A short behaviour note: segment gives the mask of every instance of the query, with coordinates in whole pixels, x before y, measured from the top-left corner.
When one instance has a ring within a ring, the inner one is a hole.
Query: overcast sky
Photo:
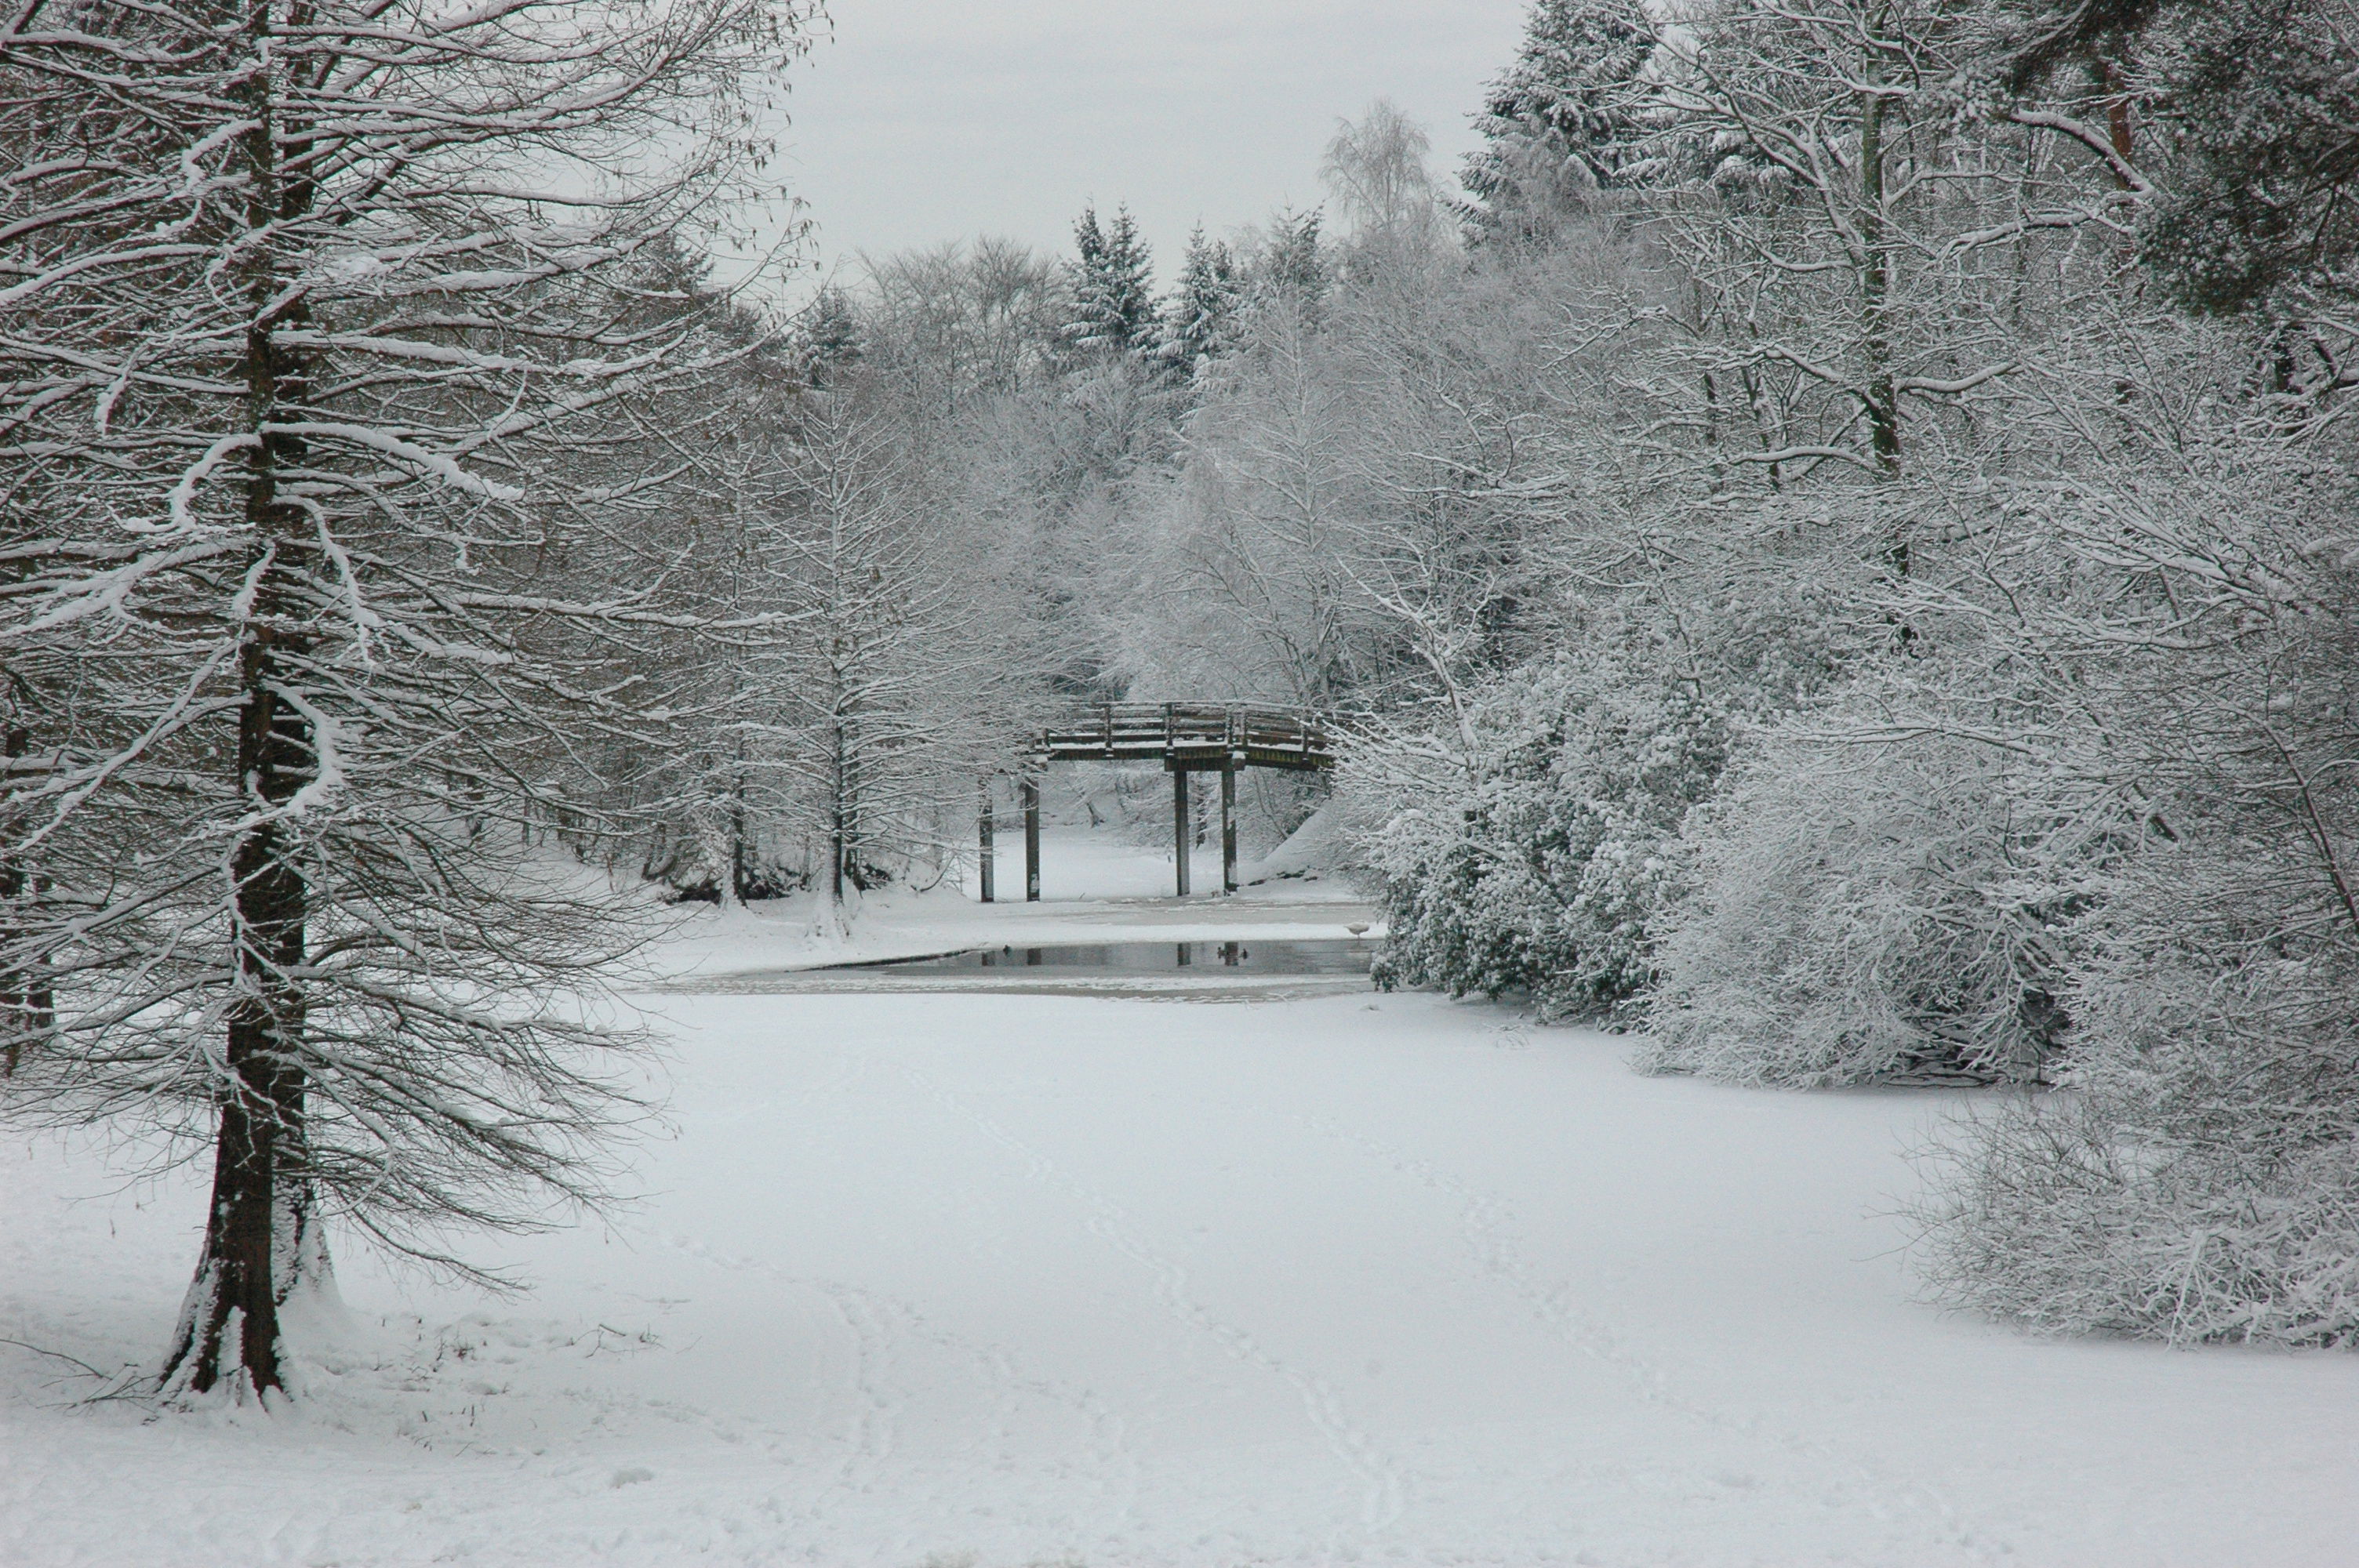
[[[834,28],[793,71],[783,178],[808,204],[821,264],[989,232],[1063,252],[1082,204],[1130,204],[1168,280],[1190,225],[1201,219],[1212,233],[1262,219],[1282,202],[1305,208],[1321,200],[1317,164],[1339,116],[1356,116],[1372,98],[1388,95],[1432,135],[1437,172],[1450,174],[1472,139],[1466,124],[1484,82],[1509,61],[1527,0],[829,0]]]

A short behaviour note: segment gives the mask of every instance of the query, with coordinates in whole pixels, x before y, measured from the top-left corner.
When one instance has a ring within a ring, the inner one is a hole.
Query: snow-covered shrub
[[[1919,1208],[1929,1276],[1949,1301],[2053,1330],[2149,1335],[2178,1340],[2263,1340],[2305,1345],[2359,1345],[2359,967],[2349,943],[2273,942],[2245,915],[2254,944],[2241,959],[2224,958],[2214,930],[2121,943],[2091,968],[2071,998],[2079,1021],[2068,1087],[1969,1123],[1934,1162],[1941,1180]],[[2181,849],[2162,848],[2147,871],[2157,903],[2183,913],[2190,892],[2237,892]]]
[[[1513,671],[1463,702],[1456,724],[1379,738],[1360,748],[1348,763],[1344,788],[1360,818],[1363,859],[1384,878],[1389,936],[1375,970],[1379,986],[1436,987],[1453,995],[1527,992],[1551,1017],[1595,1013],[1630,999],[1646,985],[1652,967],[1647,923],[1678,882],[1671,848],[1683,816],[1712,789],[1728,751],[1731,720],[1724,708],[1682,687],[1637,680],[1618,663],[1562,660]]]
[[[1690,817],[1681,847],[1693,894],[1657,915],[1658,981],[1639,1066],[1750,1083],[1810,1087],[1927,1073],[2034,1078],[2059,1040],[2063,947],[2076,901],[2059,875],[2088,837],[2071,815],[2038,798],[2045,780],[2016,752],[1921,728],[1875,721],[1855,704],[1795,719],[1758,738],[1734,768],[1720,796]]]
[[[1936,1162],[1942,1179],[1919,1210],[1930,1282],[1948,1300],[2049,1329],[2312,1345],[2359,1346],[2359,540],[2310,536],[2317,518],[2340,535],[2351,499],[2302,471],[2273,499],[2262,484],[2241,483],[2238,550],[2195,557],[2160,529],[2133,545],[2175,552],[2171,637],[2143,658],[2113,657],[2108,755],[2147,807],[2146,832],[2099,883],[2066,1004],[2074,1020],[2062,1089],[1964,1125]]]

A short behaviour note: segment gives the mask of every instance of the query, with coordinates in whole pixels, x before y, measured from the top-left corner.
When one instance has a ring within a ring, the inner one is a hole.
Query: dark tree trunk
[[[269,814],[242,838],[233,856],[237,997],[229,1012],[226,1044],[228,1076],[218,1114],[213,1187],[202,1255],[163,1375],[165,1382],[201,1393],[241,1369],[256,1392],[283,1389],[277,1311],[301,1268],[310,1206],[303,1133],[305,1076],[299,1054],[306,1000],[299,973],[305,956],[309,892],[293,837],[276,814],[313,774],[310,727],[277,693],[284,655],[302,649],[264,629],[250,636],[241,665],[245,695],[236,754],[249,810]]]
[[[1866,59],[1860,104],[1860,219],[1861,239],[1860,308],[1865,385],[1861,399],[1867,422],[1875,479],[1882,483],[1898,480],[1902,473],[1903,446],[1897,390],[1892,364],[1891,276],[1892,257],[1886,163],[1886,99],[1878,88],[1883,62],[1871,51]],[[1897,515],[1884,544],[1884,560],[1897,578],[1911,574],[1910,546],[1903,521]],[[1897,633],[1904,645],[1914,642],[1914,630],[1903,623]]]
[[[309,364],[282,342],[277,329],[308,325],[309,308],[284,275],[283,257],[261,238],[310,208],[309,186],[279,177],[277,121],[267,53],[274,21],[267,5],[245,12],[246,40],[255,64],[233,90],[250,117],[239,142],[247,178],[242,291],[252,311],[239,361],[249,419],[256,435],[245,483],[245,520],[253,543],[245,579],[253,585],[240,650],[236,784],[248,824],[232,853],[233,999],[226,1021],[226,1082],[219,1088],[213,1187],[201,1257],[160,1380],[200,1394],[241,1373],[257,1395],[284,1390],[278,1309],[308,1267],[321,1267],[304,1128],[306,1076],[301,1055],[308,999],[302,970],[311,909],[301,837],[286,808],[319,775],[314,727],[287,695],[302,681],[312,645],[307,610],[294,580],[309,548],[305,513],[277,495],[277,475],[306,460],[302,439],[270,428],[310,400]]]

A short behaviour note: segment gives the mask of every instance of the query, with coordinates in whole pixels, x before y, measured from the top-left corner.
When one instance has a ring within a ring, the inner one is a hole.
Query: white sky
[[[1168,280],[1190,226],[1201,218],[1214,234],[1263,218],[1283,202],[1307,207],[1321,200],[1317,164],[1339,116],[1356,116],[1374,97],[1389,96],[1432,135],[1437,174],[1453,176],[1484,83],[1507,64],[1521,33],[1526,0],[829,0],[834,32],[794,69],[780,174],[818,225],[813,253],[821,265],[984,232],[1004,233],[1062,254],[1081,206],[1130,204]]]

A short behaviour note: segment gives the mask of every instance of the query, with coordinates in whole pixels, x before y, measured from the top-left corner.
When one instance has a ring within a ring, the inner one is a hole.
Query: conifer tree
[[[821,289],[804,314],[799,332],[805,362],[805,373],[814,386],[824,386],[864,358],[864,333],[858,312],[843,290],[832,285]]]
[[[1329,278],[1327,260],[1321,247],[1322,211],[1315,208],[1306,212],[1281,211],[1273,221],[1271,234],[1256,268],[1256,293],[1266,301],[1288,301],[1308,318],[1315,315],[1326,293]]]
[[[1152,292],[1151,252],[1137,233],[1133,216],[1123,206],[1110,226],[1102,227],[1093,208],[1086,209],[1075,227],[1077,255],[1073,267],[1074,317],[1068,330],[1069,340],[1083,352],[1116,358],[1143,356],[1154,348],[1156,313]]]
[[[1200,223],[1191,232],[1179,279],[1163,312],[1163,336],[1158,353],[1172,373],[1184,379],[1195,376],[1205,363],[1229,350],[1240,290],[1234,260],[1226,243],[1207,238]]]
[[[56,146],[1,183],[0,391],[0,649],[32,765],[7,769],[0,879],[53,894],[13,908],[0,938],[13,1111],[162,1130],[213,1172],[201,1255],[162,1374],[169,1390],[285,1391],[279,1306],[324,1271],[320,1213],[464,1275],[437,1233],[450,1223],[522,1228],[598,1191],[597,1144],[636,1108],[603,1058],[626,1041],[550,1000],[597,960],[599,920],[585,902],[517,882],[484,829],[574,827],[581,761],[640,724],[625,695],[646,679],[643,633],[701,622],[665,612],[630,569],[675,467],[645,463],[652,397],[682,381],[709,382],[743,356],[709,330],[675,261],[681,225],[734,195],[751,146],[747,81],[793,50],[800,10],[755,0],[668,0],[629,8],[531,0],[454,11],[406,0],[190,0],[184,5],[18,9],[0,37],[0,147]],[[635,154],[673,136],[658,170]],[[678,136],[690,111],[711,135]]]
[[[1491,84],[1474,124],[1486,144],[1467,157],[1460,178],[1472,200],[1462,211],[1471,238],[1541,237],[1552,230],[1556,215],[1581,203],[1588,191],[1614,185],[1625,176],[1624,141],[1631,126],[1633,88],[1656,47],[1654,26],[1636,0],[1537,0],[1515,63]]]

